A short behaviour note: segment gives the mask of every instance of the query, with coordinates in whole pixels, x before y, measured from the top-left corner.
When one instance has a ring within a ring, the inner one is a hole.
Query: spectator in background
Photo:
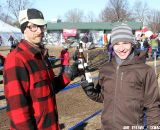
[[[3,75],[3,69],[4,67],[3,68],[5,60],[5,55],[4,57],[1,53],[0,56],[0,75]],[[2,83],[0,80],[0,85]]]
[[[88,42],[94,43],[93,42],[93,34],[90,32],[88,36]]]
[[[68,47],[66,46],[64,46],[64,50],[63,48],[60,55],[61,61],[61,69],[60,74],[65,73],[63,72],[68,72],[69,70],[69,69],[70,55],[68,51]]]
[[[105,32],[103,38],[104,42],[104,46],[107,46],[108,43],[109,45],[107,35]]]
[[[152,48],[153,47],[149,46],[148,51],[148,57],[150,61],[152,58]]]
[[[86,49],[87,49],[88,38],[88,34],[86,33],[85,33],[81,40],[83,44],[83,48]]]
[[[19,21],[21,30],[24,35],[24,39],[21,40],[16,48],[12,52],[8,54],[7,58],[5,59],[4,72],[4,91],[7,103],[7,113],[9,117],[11,122],[10,129],[13,130],[60,130],[58,119],[58,111],[57,109],[55,95],[66,86],[69,84],[70,80],[69,76],[66,72],[56,77],[49,61],[45,49],[41,44],[43,38],[47,23],[44,19],[42,12],[36,9],[28,9],[20,11],[19,16]]]
[[[0,47],[3,43],[3,40],[1,35],[0,38]]]
[[[76,49],[73,55],[73,59],[75,62],[78,61],[78,57],[79,49],[79,44],[78,46],[77,44]],[[77,66],[78,68],[78,65]]]
[[[158,47],[158,53],[157,51],[158,55],[157,53],[157,58],[160,57],[160,39],[158,38],[157,37]]]
[[[4,57],[1,53],[0,56],[0,66],[3,66],[5,61],[5,55]]]
[[[122,24],[112,29],[111,42],[112,47],[113,45],[113,50],[115,54],[114,58],[111,62],[107,63],[100,69],[99,74],[99,80],[97,84],[89,83],[83,77],[81,84],[82,87],[89,98],[97,102],[101,102],[104,106],[103,108],[101,120],[102,124],[102,130],[121,130],[126,129],[127,125],[129,130],[134,129],[133,126],[144,126],[144,109],[146,109],[147,125],[149,130],[150,130],[152,126],[158,126],[159,128],[160,122],[160,109],[159,107],[160,103],[158,85],[157,78],[154,69],[150,66],[144,63],[138,56],[134,56],[134,37],[132,33],[132,29],[128,26]]]
[[[80,70],[78,68],[79,60],[78,59],[79,49],[79,45],[77,45],[73,54],[73,57],[72,57],[74,61],[75,62],[71,65],[71,69],[73,73],[74,71],[73,77],[77,77],[76,76],[80,75]]]
[[[10,52],[11,52],[18,46],[19,42],[18,40],[15,40],[14,44],[11,45],[11,47]]]
[[[158,41],[156,37],[151,37],[151,39],[149,43],[152,48],[152,58],[157,57],[158,47]]]
[[[14,39],[12,35],[11,34],[8,40],[9,42],[10,40],[11,47],[14,43]]]
[[[113,48],[111,44],[111,38],[110,38],[108,43],[107,46],[108,58],[108,62],[111,62],[113,55]]]
[[[145,38],[141,41],[142,43],[142,45],[139,56],[143,61],[145,64],[146,61],[147,56],[148,58],[148,53],[150,45],[149,46],[148,40],[149,39]]]

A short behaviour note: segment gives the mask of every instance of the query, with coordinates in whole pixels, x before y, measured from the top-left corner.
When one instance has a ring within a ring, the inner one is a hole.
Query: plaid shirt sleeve
[[[57,88],[53,88],[55,89],[55,93],[57,93],[66,87],[71,81],[71,80],[68,75],[67,73],[62,73],[64,74],[60,75],[59,76],[54,78],[54,83],[56,87]]]
[[[7,113],[11,121],[11,127],[15,128],[13,129],[23,130],[25,127],[25,130],[35,130],[35,126],[34,119],[32,119],[32,115],[30,114],[28,105],[29,103],[27,96],[29,93],[29,82],[28,73],[23,62],[15,56],[13,55],[11,55],[6,58],[4,69],[4,87],[5,95],[7,103]]]

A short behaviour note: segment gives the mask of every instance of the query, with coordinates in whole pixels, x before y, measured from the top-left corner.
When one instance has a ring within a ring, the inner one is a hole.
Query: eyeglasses
[[[34,25],[30,25],[26,27],[30,29],[30,31],[35,32],[38,30],[39,27],[42,31],[45,31],[47,27],[46,25],[38,25],[32,24]]]

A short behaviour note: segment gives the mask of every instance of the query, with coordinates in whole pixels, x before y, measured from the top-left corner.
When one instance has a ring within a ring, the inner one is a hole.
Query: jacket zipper
[[[121,76],[121,89],[123,89],[123,77],[124,73],[122,71]]]
[[[116,104],[117,90],[118,82],[118,78],[119,68],[119,64],[116,69],[116,82],[115,91],[114,102],[113,115],[113,123],[115,126],[115,113],[116,109],[115,111],[116,107],[115,109]]]

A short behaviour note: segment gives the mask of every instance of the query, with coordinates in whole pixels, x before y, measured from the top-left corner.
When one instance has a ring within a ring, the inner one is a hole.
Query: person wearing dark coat
[[[142,127],[139,129],[144,129],[144,110],[146,110],[146,114],[147,122],[145,122],[147,126],[148,130],[153,129],[153,125],[157,130],[160,125],[160,107],[159,109],[160,102],[158,86],[157,78],[154,69],[150,66],[144,63],[138,55],[134,56],[134,38],[132,33],[132,29],[126,24],[121,25],[117,26],[112,29],[111,42],[115,55],[111,62],[106,63],[99,71],[98,83],[96,84],[93,82],[89,83],[83,77],[82,80],[81,85],[84,91],[88,97],[94,101],[98,102],[103,103],[103,108],[101,118],[102,130],[119,130],[128,129],[128,130],[137,129],[138,127]]]

